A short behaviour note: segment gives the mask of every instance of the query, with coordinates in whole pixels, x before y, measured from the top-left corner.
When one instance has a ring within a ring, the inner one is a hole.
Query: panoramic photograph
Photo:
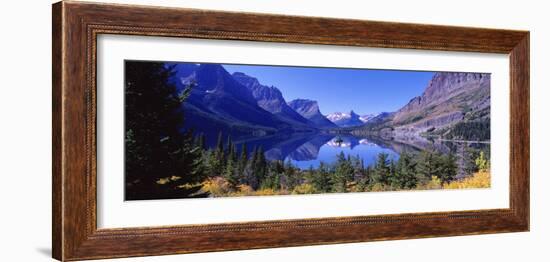
[[[124,69],[125,145],[125,200],[171,199],[371,192],[431,190],[450,190],[490,188],[490,104],[491,75],[487,73],[465,72],[446,72],[310,67],[178,62],[140,61],[126,60]]]

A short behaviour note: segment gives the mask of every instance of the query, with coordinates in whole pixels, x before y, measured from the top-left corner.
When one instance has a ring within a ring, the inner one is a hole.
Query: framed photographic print
[[[77,260],[398,239],[529,231],[529,32],[521,31],[211,11],[64,1],[53,4],[53,257],[59,260]]]

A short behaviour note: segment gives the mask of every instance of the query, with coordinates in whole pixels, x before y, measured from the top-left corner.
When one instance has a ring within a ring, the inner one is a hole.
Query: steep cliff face
[[[404,106],[396,112],[392,122],[394,126],[401,127],[402,130],[414,130],[418,129],[422,130],[433,128],[445,127],[460,121],[480,120],[489,117],[490,105],[490,74],[478,73],[455,73],[443,72],[441,73],[436,73],[421,96],[416,97],[412,99]]]
[[[309,126],[313,127],[313,123],[312,123],[288,106],[280,90],[273,86],[267,86],[263,85],[255,78],[240,72],[234,72],[232,75],[235,80],[248,88],[251,92],[258,105],[265,110],[277,116],[286,122],[296,125]]]
[[[183,105],[186,116],[186,122],[193,125],[186,128],[192,128],[196,131],[205,133],[222,131],[225,132],[240,132],[247,133],[259,131],[266,132],[274,132],[278,130],[289,129],[293,126],[260,107],[249,89],[235,80],[222,66],[215,64],[201,64],[190,74],[186,78],[178,77],[179,73],[175,74],[175,81],[180,90],[193,81],[196,85],[192,91],[190,96]]]
[[[338,127],[334,123],[329,120],[323,115],[321,113],[317,101],[304,99],[295,99],[287,104],[295,111],[303,117],[314,123],[315,127],[320,128],[333,128]]]

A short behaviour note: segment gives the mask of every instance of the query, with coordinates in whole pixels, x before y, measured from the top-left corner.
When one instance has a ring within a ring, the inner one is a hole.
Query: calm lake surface
[[[321,162],[328,164],[334,163],[338,154],[342,152],[346,155],[357,156],[363,160],[365,167],[375,162],[379,153],[385,153],[389,155],[389,159],[398,160],[399,154],[405,151],[411,153],[417,153],[424,149],[432,149],[442,153],[452,153],[458,155],[462,154],[467,147],[472,147],[477,149],[488,148],[489,144],[468,143],[448,141],[435,141],[420,137],[409,138],[403,142],[403,140],[383,139],[379,137],[359,137],[351,135],[338,135],[319,133],[282,133],[274,135],[257,137],[231,137],[239,153],[244,143],[248,152],[252,152],[256,148],[261,147],[265,153],[266,158],[269,160],[291,161],[294,165],[302,169],[317,168]],[[210,147],[214,147],[216,138],[207,137],[207,142]]]
[[[393,159],[395,161],[399,158],[399,154],[390,148],[384,147],[372,142],[365,138],[359,138],[351,136],[338,136],[330,139],[329,141],[322,145],[316,150],[317,154],[309,158],[305,158],[300,155],[300,147],[296,151],[285,158],[285,161],[289,160],[296,166],[302,169],[307,169],[310,167],[317,168],[322,161],[327,164],[335,162],[336,156],[342,152],[346,155],[356,156],[363,160],[365,166],[373,164],[380,153],[385,153],[389,155],[389,159]]]

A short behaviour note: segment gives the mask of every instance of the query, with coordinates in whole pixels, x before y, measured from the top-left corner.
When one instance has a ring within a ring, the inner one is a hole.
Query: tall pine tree
[[[225,155],[223,143],[223,135],[221,131],[220,131],[218,135],[217,143],[216,147],[211,155],[209,163],[210,169],[210,176],[218,176],[223,174],[225,166]]]
[[[389,155],[385,153],[379,153],[374,168],[371,178],[371,184],[386,184],[388,183],[388,179],[390,175],[390,166]]]
[[[318,192],[330,192],[332,187],[332,182],[327,165],[323,162],[321,161],[318,168],[314,172],[312,180],[312,183]]]
[[[353,175],[354,169],[352,165],[351,160],[349,156],[346,158],[343,152],[339,152],[341,153],[337,155],[337,160],[335,170],[332,181],[333,185],[333,192],[348,192],[347,184],[353,180]]]
[[[456,158],[452,153],[449,153],[444,156],[441,157],[440,164],[441,165],[439,178],[445,183],[452,182],[450,181],[454,180],[457,173],[457,169]]]
[[[417,179],[420,184],[425,184],[432,180],[432,177],[440,177],[440,168],[441,168],[439,156],[432,150],[424,150],[419,157],[417,168]]]
[[[416,163],[411,155],[407,152],[403,152],[400,156],[398,161],[397,161],[395,173],[392,177],[391,182],[392,187],[402,189],[411,189],[415,187],[417,183],[416,172]]]
[[[181,105],[189,95],[192,87],[187,87],[181,94],[177,93],[175,85],[171,84],[169,80],[173,73],[172,68],[168,68],[163,63],[127,61],[125,65],[125,175],[126,186],[125,195],[126,200],[180,198],[205,196],[201,194],[197,194],[202,186],[189,186],[182,188],[177,186],[184,184],[194,184],[199,182],[204,176],[200,161],[200,149],[194,144],[191,132],[182,134],[181,130],[183,126],[184,118]],[[170,183],[159,183],[159,179],[169,178]]]

